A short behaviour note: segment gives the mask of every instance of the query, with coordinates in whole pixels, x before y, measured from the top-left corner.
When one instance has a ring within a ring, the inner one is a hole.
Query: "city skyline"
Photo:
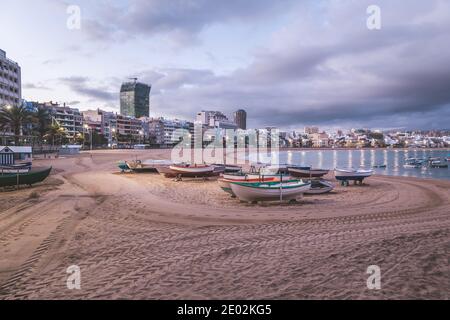
[[[152,117],[163,116],[191,120],[200,109],[219,110],[230,116],[236,109],[244,107],[250,114],[248,126],[256,128],[270,125],[286,129],[315,125],[325,128],[365,127],[369,128],[446,129],[450,113],[449,74],[442,66],[449,65],[448,37],[450,5],[441,1],[412,1],[406,6],[386,1],[377,1],[382,13],[382,30],[367,30],[366,23],[368,2],[304,1],[300,3],[293,1],[255,1],[218,3],[197,0],[194,7],[180,4],[175,8],[162,1],[145,2],[136,0],[128,1],[103,2],[110,5],[91,4],[86,1],[73,1],[81,10],[81,30],[66,29],[67,5],[61,1],[42,0],[28,5],[31,9],[24,12],[20,4],[6,3],[0,15],[1,20],[16,30],[12,34],[4,28],[0,31],[1,47],[22,68],[22,97],[28,100],[65,102],[82,110],[98,108],[119,112],[120,84],[129,77],[138,77],[142,82],[152,84]],[[45,21],[37,26],[28,21]]]

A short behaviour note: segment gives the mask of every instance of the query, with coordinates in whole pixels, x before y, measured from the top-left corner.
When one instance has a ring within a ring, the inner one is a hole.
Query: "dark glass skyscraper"
[[[234,121],[239,129],[241,129],[246,130],[247,128],[246,124],[247,118],[247,114],[245,110],[239,109],[234,114]]]
[[[150,96],[151,86],[142,83],[136,82],[127,82],[122,84],[121,88],[120,97],[120,111],[121,115],[127,116],[131,116],[137,118],[145,116],[148,117],[150,108]]]

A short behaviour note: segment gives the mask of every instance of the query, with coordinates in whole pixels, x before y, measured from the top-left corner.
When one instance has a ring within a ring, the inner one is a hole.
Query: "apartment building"
[[[16,106],[20,105],[21,101],[21,69],[17,62],[15,62],[7,58],[6,52],[0,49],[0,106],[9,105]]]

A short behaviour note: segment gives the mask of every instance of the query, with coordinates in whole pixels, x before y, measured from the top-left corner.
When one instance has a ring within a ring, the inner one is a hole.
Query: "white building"
[[[19,65],[15,62],[7,58],[5,51],[0,49],[0,106],[7,105],[18,106],[21,102],[21,69]]]

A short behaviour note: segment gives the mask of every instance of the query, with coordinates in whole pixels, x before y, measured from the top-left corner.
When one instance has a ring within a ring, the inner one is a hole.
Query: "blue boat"
[[[126,161],[119,161],[117,164],[117,165],[121,171],[121,172],[130,171],[130,167],[129,169],[128,165]]]

